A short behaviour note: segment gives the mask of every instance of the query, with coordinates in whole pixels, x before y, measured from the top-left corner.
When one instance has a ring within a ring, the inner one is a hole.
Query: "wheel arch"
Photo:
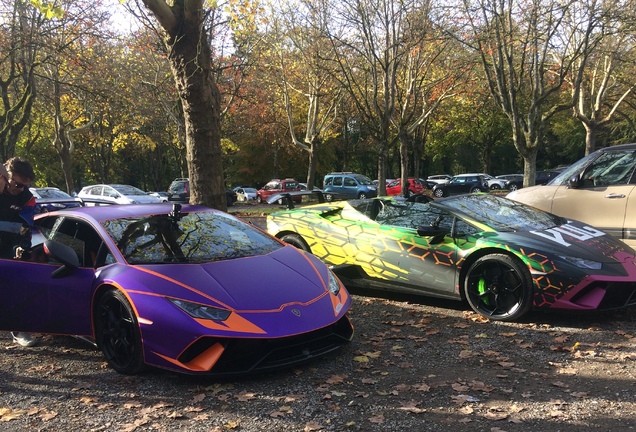
[[[291,230],[282,230],[275,235],[276,238],[282,241],[282,238],[287,235],[292,235],[296,236],[303,242],[307,249],[307,251],[311,252],[311,249],[307,241],[302,235],[295,231]]]
[[[92,303],[92,307],[93,315],[95,314],[97,306],[100,300],[106,292],[113,290],[118,290],[119,288],[113,284],[105,283],[97,288],[93,296]],[[93,325],[94,328],[94,322]]]
[[[92,312],[92,316],[91,325],[94,337],[96,336],[95,321],[94,317],[96,316],[97,311],[97,307],[102,297],[108,292],[115,290],[121,292],[125,296],[129,303],[137,319],[137,324],[139,327],[139,314],[136,307],[134,303],[126,291],[120,287],[114,284],[108,283],[104,283],[97,288],[93,296],[91,308]]]
[[[530,266],[514,252],[499,248],[490,247],[481,249],[471,254],[463,261],[459,270],[458,279],[458,285],[459,291],[462,301],[467,301],[463,286],[468,270],[471,268],[472,264],[480,258],[484,256],[493,254],[506,255],[517,261],[530,271]]]

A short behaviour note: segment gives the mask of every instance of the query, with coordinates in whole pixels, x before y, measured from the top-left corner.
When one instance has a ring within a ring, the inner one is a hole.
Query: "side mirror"
[[[580,185],[580,179],[578,175],[571,176],[567,183],[568,187],[574,189],[578,188]]]
[[[80,265],[78,257],[74,250],[68,246],[52,240],[46,240],[43,247],[46,255],[56,261],[61,263],[63,265],[52,272],[51,277],[56,278],[64,277]]]
[[[428,226],[423,225],[418,227],[417,230],[418,235],[425,237],[432,237],[429,244],[437,244],[442,242],[444,238],[450,231],[444,228],[439,228]]]

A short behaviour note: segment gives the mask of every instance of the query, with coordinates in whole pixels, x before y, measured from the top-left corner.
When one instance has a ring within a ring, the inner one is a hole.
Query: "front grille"
[[[636,283],[630,282],[596,282],[586,287],[570,299],[570,302],[577,304],[584,301],[585,296],[596,290],[601,289],[605,291],[602,299],[596,310],[609,310],[622,308],[636,305]]]
[[[353,336],[353,329],[346,315],[333,325],[312,332],[290,337],[274,339],[225,339],[209,337],[200,339],[186,350],[179,358],[180,362],[187,363],[216,343],[222,343],[225,347],[225,351],[209,373],[213,375],[228,375],[260,372],[279,369],[308,361],[336,350],[349,342]]]
[[[606,293],[598,309],[603,310],[616,309],[636,305],[636,283],[620,282],[616,282],[612,283],[608,283],[606,287]]]

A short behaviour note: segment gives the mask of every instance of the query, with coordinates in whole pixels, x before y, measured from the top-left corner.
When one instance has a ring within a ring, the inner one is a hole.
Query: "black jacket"
[[[28,251],[31,246],[31,231],[33,224],[33,219],[35,212],[35,199],[29,190],[26,187],[20,194],[14,195],[5,192],[0,195],[0,258],[13,258],[15,255],[15,247],[21,247]]]

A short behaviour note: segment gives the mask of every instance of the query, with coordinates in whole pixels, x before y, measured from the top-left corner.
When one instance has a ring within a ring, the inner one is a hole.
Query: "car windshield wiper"
[[[555,223],[554,227],[556,227],[564,225],[568,223],[568,219],[567,218],[555,215],[554,222]]]

